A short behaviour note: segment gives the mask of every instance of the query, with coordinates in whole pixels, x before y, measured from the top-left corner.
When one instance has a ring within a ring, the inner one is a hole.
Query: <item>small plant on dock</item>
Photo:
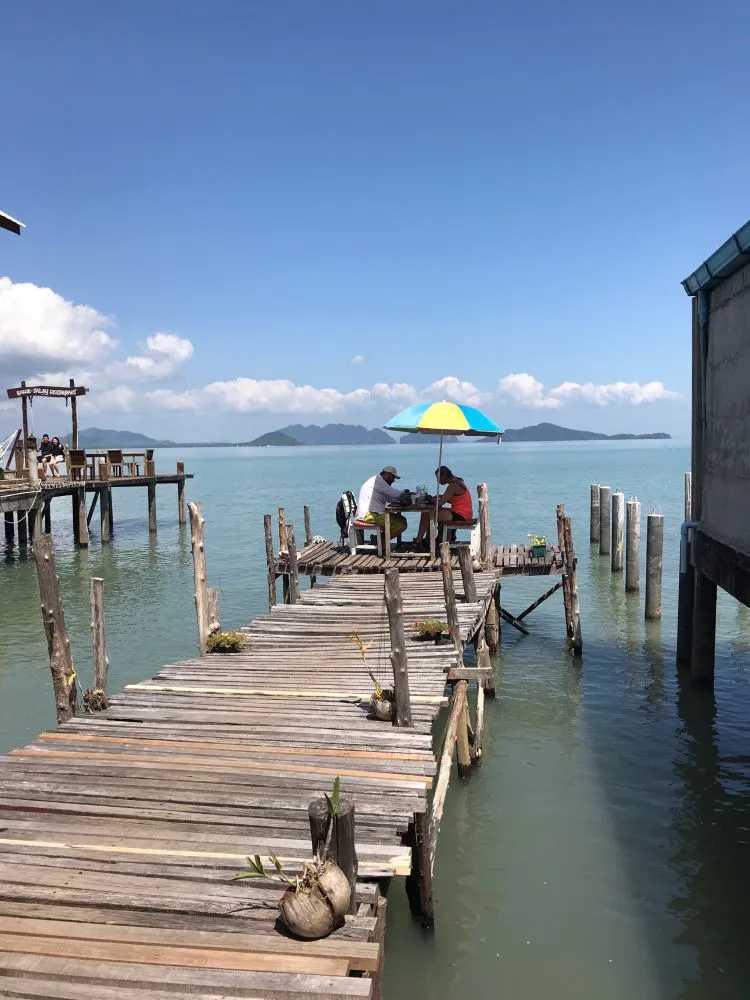
[[[109,704],[105,691],[100,688],[89,688],[84,691],[83,698],[84,713],[93,713],[107,709]]]
[[[371,644],[365,642],[358,633],[354,632],[348,637],[355,645],[360,655],[364,667],[366,668],[367,664],[367,654],[371,646]]]
[[[244,633],[237,631],[217,631],[208,637],[207,642],[207,649],[208,653],[234,653],[242,651],[247,645],[248,640]]]
[[[532,557],[542,557],[546,555],[547,545],[547,540],[545,536],[541,536],[530,532],[528,535],[530,541]]]
[[[413,629],[417,633],[417,637],[421,639],[434,639],[445,634],[449,634],[449,625],[445,622],[435,619],[429,619],[416,620],[413,625]]]
[[[337,927],[342,925],[350,904],[351,890],[347,876],[328,855],[335,817],[339,814],[341,802],[341,782],[337,775],[330,795],[325,795],[328,805],[328,828],[323,850],[311,861],[304,863],[301,874],[297,876],[288,876],[276,854],[268,855],[274,870],[268,870],[259,854],[248,857],[248,868],[236,874],[233,880],[254,879],[261,878],[282,884],[287,887],[279,902],[279,908],[283,922],[291,932],[305,939],[318,939],[326,936]]]

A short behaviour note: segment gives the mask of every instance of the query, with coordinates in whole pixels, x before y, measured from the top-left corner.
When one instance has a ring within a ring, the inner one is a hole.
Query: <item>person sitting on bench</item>
[[[435,473],[439,485],[447,487],[443,493],[438,495],[438,520],[439,524],[464,523],[473,522],[473,510],[471,493],[463,480],[457,476],[446,466],[440,466]],[[428,537],[430,521],[430,514],[426,512],[421,515],[419,529],[415,539],[416,544],[425,546],[429,544]],[[449,509],[443,506],[449,504]]]
[[[400,491],[392,485],[395,480],[400,478],[395,467],[391,466],[385,466],[380,473],[369,478],[362,486],[360,490],[357,504],[357,519],[365,523],[375,525],[384,528],[385,522],[385,504],[402,500],[409,497],[409,491]],[[390,533],[392,538],[400,538],[407,526],[406,518],[397,513],[390,513]]]

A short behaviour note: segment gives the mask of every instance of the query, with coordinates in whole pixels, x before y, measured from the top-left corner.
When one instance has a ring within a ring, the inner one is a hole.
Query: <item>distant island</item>
[[[602,433],[568,428],[547,422],[515,429],[507,427],[502,436],[504,442],[538,442],[588,440],[663,440],[672,438],[670,434],[662,432],[645,433],[641,434],[621,433],[609,435]],[[415,434],[403,434],[398,441],[403,444],[431,444],[439,442],[439,435]],[[482,442],[495,442],[495,438],[479,437],[474,440]],[[452,436],[446,436],[443,441],[448,442],[452,440]],[[471,440],[466,438],[456,438],[460,441]]]
[[[131,448],[229,447],[251,446],[256,447],[280,446],[316,445],[379,444],[394,444],[394,439],[381,429],[368,429],[363,426],[337,423],[322,425],[292,425],[263,434],[251,441],[193,442],[177,442],[167,439],[155,439],[139,432],[91,427],[79,430],[78,445],[84,449]],[[70,445],[70,434],[63,440]]]

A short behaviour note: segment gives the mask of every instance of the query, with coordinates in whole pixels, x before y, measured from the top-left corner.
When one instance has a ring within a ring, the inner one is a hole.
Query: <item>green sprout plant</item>
[[[247,646],[248,642],[247,638],[244,633],[237,631],[217,631],[208,637],[207,642],[207,651],[210,653],[236,653],[241,651]]]
[[[435,619],[429,618],[415,621],[413,627],[419,638],[427,639],[430,638],[434,639],[445,634],[449,634],[449,625],[445,622]]]

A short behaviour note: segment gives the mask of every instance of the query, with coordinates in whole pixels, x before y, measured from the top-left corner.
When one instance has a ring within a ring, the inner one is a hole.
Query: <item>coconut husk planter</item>
[[[322,862],[316,861],[305,864],[302,877],[298,881],[298,886],[288,888],[278,903],[282,919],[289,932],[303,939],[318,939],[326,936],[343,924],[350,902],[350,886],[346,875],[331,859]]]
[[[370,677],[372,681],[374,689],[369,702],[371,714],[380,721],[385,721],[392,722],[395,714],[395,691],[391,688],[382,688],[372,671],[368,671]]]
[[[450,629],[448,623],[435,619],[425,619],[414,622],[413,627],[415,633],[414,638],[418,641],[433,641],[437,646],[448,640]]]

